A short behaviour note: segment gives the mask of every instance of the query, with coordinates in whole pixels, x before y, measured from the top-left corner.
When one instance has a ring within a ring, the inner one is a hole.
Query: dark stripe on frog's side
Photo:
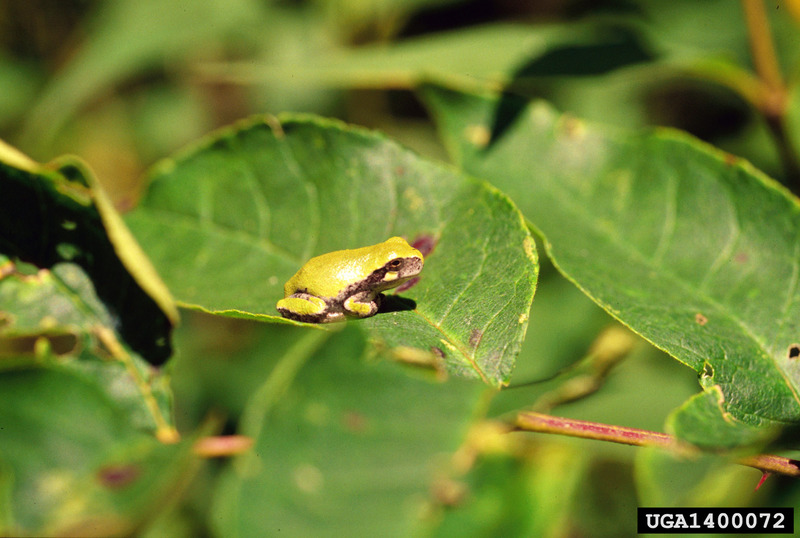
[[[345,299],[360,292],[372,290],[379,286],[383,281],[386,273],[389,272],[388,263],[382,267],[374,271],[365,279],[359,283],[349,285],[333,299],[321,298],[326,302],[329,312],[339,312],[343,313],[349,317],[358,317],[353,316],[343,308],[343,303]],[[411,269],[417,269],[417,274],[422,267],[422,262],[417,258],[409,257],[407,258],[402,258],[404,262],[400,270]],[[380,291],[376,291],[374,299],[379,308],[380,307],[382,295]],[[387,282],[388,286],[381,291],[391,289],[397,285],[395,281]],[[297,290],[299,291],[306,292],[306,290]]]

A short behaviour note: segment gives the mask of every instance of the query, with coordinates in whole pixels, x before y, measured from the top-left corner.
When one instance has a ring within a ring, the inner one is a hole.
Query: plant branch
[[[788,104],[788,91],[783,80],[775,51],[763,0],[742,0],[754,66],[761,83],[755,104],[764,116],[768,126],[776,142],[786,175],[786,181],[796,192],[800,190],[800,167],[787,131],[784,120]]]
[[[516,430],[543,433],[559,434],[574,437],[606,441],[635,446],[652,446],[687,451],[688,447],[684,445],[673,436],[668,434],[639,429],[551,416],[532,412],[523,412],[516,415]],[[796,477],[800,477],[800,461],[780,456],[762,454],[738,459],[737,463],[758,469],[765,473],[770,472]]]
[[[767,89],[776,94],[785,93],[785,88],[778,63],[773,44],[765,9],[762,0],[742,0],[748,32],[751,50],[756,71]]]

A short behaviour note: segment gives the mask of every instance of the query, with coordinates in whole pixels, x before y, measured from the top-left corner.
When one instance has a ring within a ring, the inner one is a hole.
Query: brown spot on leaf
[[[740,159],[734,155],[729,153],[725,153],[724,160],[725,164],[729,166],[735,165],[738,161]]]
[[[110,489],[119,489],[127,486],[134,482],[141,474],[141,470],[137,465],[129,464],[121,464],[117,465],[109,465],[100,469],[97,474],[97,478],[102,485]]]
[[[125,195],[115,200],[115,207],[118,211],[122,213],[126,213],[132,210],[136,207],[137,203],[137,198],[133,196],[129,195]]]
[[[791,359],[795,359],[799,357],[800,357],[800,344],[794,343],[789,346],[788,353],[788,358]]]
[[[480,342],[484,333],[478,329],[473,329],[470,334],[469,343],[472,348],[476,348]]]
[[[702,326],[706,325],[707,321],[708,323],[708,318],[706,317],[702,314],[698,312],[695,316],[695,319],[696,323]]]
[[[441,359],[445,359],[445,354],[440,347],[433,346],[432,345],[431,350],[437,358]]]
[[[439,504],[446,506],[453,507],[457,506],[464,502],[469,492],[469,488],[465,483],[447,478],[442,478],[434,482],[432,486],[432,492],[433,496]]]
[[[749,259],[749,257],[747,253],[743,252],[738,252],[734,257],[734,261],[737,263],[742,264],[746,263]]]
[[[352,433],[362,433],[366,429],[368,421],[364,415],[355,411],[351,411],[344,414],[343,421],[345,428]]]

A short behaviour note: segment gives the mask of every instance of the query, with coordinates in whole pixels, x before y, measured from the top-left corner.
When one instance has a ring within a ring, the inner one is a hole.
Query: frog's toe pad
[[[353,296],[344,301],[344,309],[351,314],[358,317],[368,317],[377,313],[378,305],[374,302],[359,302]]]

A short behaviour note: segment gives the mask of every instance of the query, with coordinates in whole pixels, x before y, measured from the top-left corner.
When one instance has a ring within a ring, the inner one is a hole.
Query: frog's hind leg
[[[328,304],[321,298],[306,294],[296,294],[280,300],[276,305],[277,309],[284,317],[300,321],[313,322],[319,322],[324,320]]]
[[[361,292],[348,297],[344,302],[343,306],[346,312],[351,315],[362,318],[370,317],[376,314],[378,310],[381,296],[374,296],[368,292]]]

